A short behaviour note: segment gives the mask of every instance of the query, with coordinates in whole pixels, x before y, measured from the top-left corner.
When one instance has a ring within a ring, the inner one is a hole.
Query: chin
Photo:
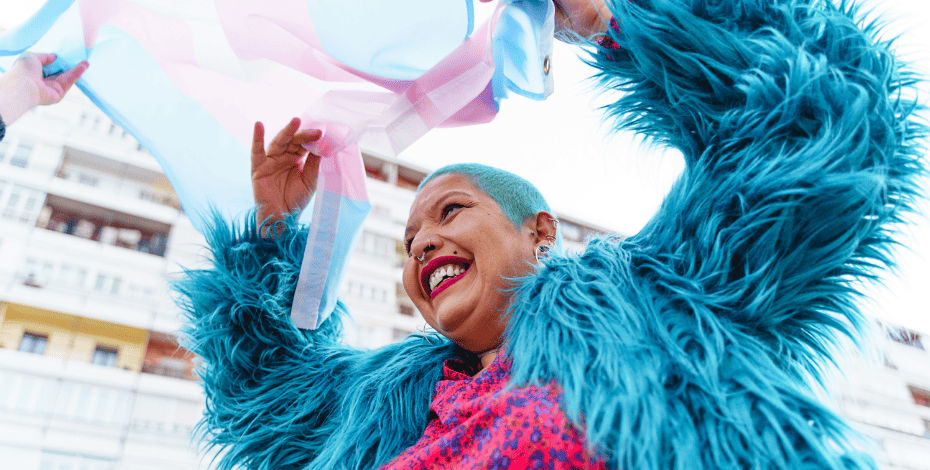
[[[481,353],[497,347],[501,344],[504,332],[504,325],[500,322],[489,321],[480,322],[470,328],[458,328],[449,332],[446,336],[451,340],[463,348],[474,353]]]

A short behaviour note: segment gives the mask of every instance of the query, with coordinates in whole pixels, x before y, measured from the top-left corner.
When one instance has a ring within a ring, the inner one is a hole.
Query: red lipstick
[[[472,262],[464,258],[453,256],[441,256],[431,260],[421,271],[420,279],[422,287],[429,295],[432,299],[450,285],[453,284],[465,274],[465,272],[445,282],[432,291],[429,288],[429,278],[437,269],[445,265],[452,264],[459,264],[467,266],[466,271],[470,268]]]

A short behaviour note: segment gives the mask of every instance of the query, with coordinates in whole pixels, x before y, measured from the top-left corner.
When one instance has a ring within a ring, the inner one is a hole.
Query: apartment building
[[[874,354],[858,355],[849,362],[845,379],[839,379],[835,398],[839,411],[868,436],[874,439],[877,449],[875,453],[883,470],[930,470],[930,352],[926,351],[930,344],[927,337],[906,328],[878,322],[876,330],[878,334],[875,340],[879,346]]]

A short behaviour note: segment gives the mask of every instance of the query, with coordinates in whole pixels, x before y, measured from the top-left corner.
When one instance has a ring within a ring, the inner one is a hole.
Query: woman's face
[[[510,301],[510,294],[504,291],[514,286],[507,279],[530,274],[538,238],[535,218],[531,217],[519,228],[514,226],[494,199],[475,186],[468,177],[451,172],[433,179],[420,190],[411,208],[405,235],[409,256],[404,266],[403,278],[405,290],[429,324],[440,333],[472,352],[480,353],[499,347],[505,326],[505,317]],[[425,252],[423,262],[416,259]]]

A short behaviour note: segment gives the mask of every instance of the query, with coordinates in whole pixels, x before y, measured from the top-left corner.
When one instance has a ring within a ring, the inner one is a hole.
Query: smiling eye
[[[463,205],[455,203],[450,203],[443,208],[441,216],[441,220],[445,220],[450,214],[456,210],[464,207]]]

